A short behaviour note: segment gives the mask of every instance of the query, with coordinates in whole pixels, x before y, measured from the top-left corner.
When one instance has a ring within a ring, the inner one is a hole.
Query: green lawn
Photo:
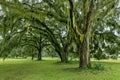
[[[28,59],[6,59],[5,61],[1,60],[0,61],[0,80],[120,80],[120,63],[118,62],[101,62],[105,67],[105,69],[104,71],[92,70],[93,69],[88,70],[84,70],[78,69],[78,63],[71,63],[67,64],[61,63],[57,63],[56,64],[57,60],[50,60],[36,61],[32,61]],[[94,61],[92,61],[92,64],[97,63]]]

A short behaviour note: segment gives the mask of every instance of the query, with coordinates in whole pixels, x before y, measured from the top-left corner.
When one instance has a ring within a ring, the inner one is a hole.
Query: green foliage
[[[93,66],[93,69],[98,70],[104,70],[105,69],[103,65],[99,63],[95,63]]]
[[[119,9],[116,8],[118,8],[119,0],[106,0],[102,1],[98,0],[67,0],[51,0],[53,1],[47,0],[17,0],[8,0],[10,1],[5,0],[1,0],[0,3],[4,16],[1,16],[0,21],[0,36],[2,36],[1,45],[1,52],[3,55],[3,51],[7,56],[11,50],[16,47],[18,47],[18,44],[24,45],[28,45],[33,47],[39,51],[42,48],[48,45],[50,45],[54,46],[54,50],[58,53],[59,57],[66,53],[68,54],[70,52],[74,52],[71,48],[70,50],[71,44],[75,42],[75,46],[77,43],[77,48],[75,52],[79,52],[80,51],[78,46],[86,39],[87,33],[90,33],[88,34],[91,38],[90,43],[88,46],[90,45],[90,50],[91,54],[95,55],[96,58],[99,59],[103,58],[103,51],[104,53],[113,54],[118,54],[119,50],[118,46],[120,46],[119,39],[120,26],[119,23]],[[70,10],[72,6],[73,8],[72,15],[70,15]],[[73,5],[69,5],[69,1],[71,1]],[[92,32],[92,33],[87,32],[88,31]]]
[[[109,59],[110,57],[106,55],[108,54],[98,52],[94,54],[93,53],[94,58],[96,58],[98,60],[105,59]]]
[[[117,55],[113,55],[110,57],[114,60],[117,60],[118,56]]]

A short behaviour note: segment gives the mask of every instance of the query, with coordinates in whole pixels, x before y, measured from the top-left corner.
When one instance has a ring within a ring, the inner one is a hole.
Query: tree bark
[[[90,68],[91,67],[90,58],[89,47],[89,43],[91,31],[91,25],[90,25],[92,21],[93,17],[94,5],[94,0],[91,0],[89,8],[89,12],[87,14],[87,18],[85,19],[86,21],[86,25],[84,25],[86,29],[84,35],[83,41],[79,41],[81,42],[80,46],[79,50],[80,48],[79,52],[80,54],[80,60],[79,67],[86,68]]]
[[[34,58],[34,54],[31,55],[32,59],[31,57],[32,61]]]
[[[79,55],[80,53],[79,60],[80,58],[79,67],[82,68],[90,68],[91,67],[90,60],[89,47],[89,36],[86,36],[83,41],[83,43],[82,41],[79,47]]]
[[[62,58],[61,62],[67,63],[68,61],[68,53],[64,52],[63,54],[62,52]]]
[[[67,63],[68,61],[68,56],[64,51],[63,49],[58,49],[60,50],[56,50],[56,51],[58,54],[60,58],[61,62],[63,62]]]
[[[84,15],[85,15],[87,16],[84,16],[83,23],[83,29],[81,24],[79,27],[79,25],[74,28],[75,27],[74,24],[73,19],[74,15],[73,17],[74,13],[74,5],[72,0],[69,0],[70,8],[70,16],[71,26],[74,32],[75,35],[76,33],[76,38],[77,36],[76,40],[79,52],[79,56],[80,54],[79,59],[80,57],[79,67],[84,68],[90,68],[91,66],[90,62],[89,47],[89,43],[91,31],[90,28],[91,28],[90,25],[93,18],[92,17],[94,9],[94,0],[92,0],[90,1],[89,10],[88,12],[85,11],[86,7],[85,9],[86,0],[82,0],[84,1],[83,4],[84,8],[83,6]],[[82,37],[81,34],[83,34],[84,35],[83,40],[80,40],[80,37]]]
[[[68,63],[68,53],[69,49],[68,51],[69,44],[67,43],[65,46],[64,50],[65,56],[65,63]]]
[[[39,48],[38,53],[38,60],[37,58],[38,61],[42,60],[41,48],[40,50]]]

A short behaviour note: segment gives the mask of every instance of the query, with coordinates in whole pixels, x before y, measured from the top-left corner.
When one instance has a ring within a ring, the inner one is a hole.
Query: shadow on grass
[[[63,71],[68,72],[81,72],[83,70],[77,67],[74,68],[64,68]]]
[[[46,60],[31,60],[34,61],[39,61],[37,62],[41,61],[39,62],[44,61],[48,61]]]
[[[65,72],[78,73],[82,73],[80,74],[85,73],[96,75],[103,72],[104,71],[106,70],[97,70],[92,67],[93,68],[81,68],[75,67],[73,68],[64,68],[63,71]]]
[[[65,65],[70,64],[78,64],[80,62],[76,61],[70,61],[66,63],[67,62],[56,61],[58,62],[54,62],[53,64],[58,65],[62,65],[67,64]]]

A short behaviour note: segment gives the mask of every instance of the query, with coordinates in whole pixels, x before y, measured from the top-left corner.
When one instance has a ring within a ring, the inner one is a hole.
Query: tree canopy
[[[119,10],[120,12],[119,4],[119,0],[103,0],[105,1],[97,0],[1,0],[0,2],[2,14],[0,20],[0,31],[1,39],[0,43],[1,55],[5,55],[7,56],[13,48],[20,46],[24,46],[28,45],[33,47],[34,49],[35,47],[38,52],[38,59],[42,60],[41,59],[41,52],[44,47],[49,45],[53,46],[55,50],[58,54],[61,60],[61,62],[68,62],[68,57],[70,52],[76,52],[78,53],[73,53],[74,55],[78,54],[79,60],[79,67],[86,68],[90,68],[91,66],[90,59],[90,55],[94,55],[97,59],[100,59],[100,55],[109,53],[110,54],[117,54],[119,53],[120,37],[120,27],[119,20],[120,22]]]

